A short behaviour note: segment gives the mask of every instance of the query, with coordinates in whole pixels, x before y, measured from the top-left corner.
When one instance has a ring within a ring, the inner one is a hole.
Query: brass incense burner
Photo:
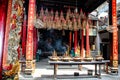
[[[89,57],[85,57],[84,60],[85,61],[92,61],[93,59],[93,57],[91,56],[87,56]]]
[[[52,55],[52,56],[49,57],[50,60],[54,61],[58,61],[59,60],[59,56],[58,58],[57,54],[55,50]]]
[[[66,52],[61,59],[63,61],[69,61],[73,59],[69,56],[67,50]]]
[[[82,58],[80,57],[73,57],[73,61],[82,61]]]
[[[96,55],[95,58],[96,61],[102,61],[104,58],[103,59],[102,55]]]

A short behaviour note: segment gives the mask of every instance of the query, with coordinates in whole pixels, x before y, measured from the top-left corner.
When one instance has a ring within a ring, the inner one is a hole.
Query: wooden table
[[[78,62],[72,61],[65,62],[63,61],[49,61],[47,62],[51,65],[54,65],[54,78],[56,78],[57,73],[57,69],[58,65],[95,65],[95,76],[99,77],[100,79],[101,77],[101,66],[102,64],[106,64],[106,73],[108,73],[108,63],[111,61],[109,60],[104,60],[100,61],[89,61],[91,62],[85,61]],[[97,70],[97,64],[99,67],[98,73]]]

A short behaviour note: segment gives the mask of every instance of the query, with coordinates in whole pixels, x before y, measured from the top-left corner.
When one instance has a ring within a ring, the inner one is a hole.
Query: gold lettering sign
[[[34,18],[34,13],[33,15],[35,8],[35,0],[29,0],[29,5],[28,18],[28,28],[27,41],[26,55],[26,59],[28,60],[32,60],[33,58],[33,24],[34,26],[33,22]]]
[[[117,67],[118,65],[118,39],[117,26],[117,20],[116,7],[116,0],[112,0],[112,19],[113,27],[117,29],[113,29],[113,50],[112,54],[113,56],[112,57],[113,61],[112,65],[113,63],[113,67]]]
[[[113,67],[118,67],[118,61],[113,61]]]

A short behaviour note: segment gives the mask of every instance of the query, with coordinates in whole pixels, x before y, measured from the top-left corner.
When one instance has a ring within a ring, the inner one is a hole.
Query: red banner
[[[115,60],[118,60],[118,35],[116,30],[114,31],[113,32],[113,57],[114,55],[113,59]],[[116,6],[116,0],[112,0],[112,15],[113,27],[117,27],[117,19]]]
[[[10,23],[11,19],[12,5],[12,0],[9,0],[8,4],[7,17],[6,23],[5,36],[4,43],[3,56],[3,68],[6,66],[7,62],[5,61],[7,61],[8,47],[8,41],[10,29]]]
[[[113,52],[112,52],[113,55],[112,55],[113,56],[113,61],[115,61],[115,62],[113,62],[113,66],[118,66],[118,32],[116,30],[113,30]],[[112,0],[112,24],[113,24],[113,27],[116,27],[117,28],[117,13],[116,13],[116,0]],[[116,62],[117,61],[117,62]]]
[[[26,59],[29,60],[33,60],[33,31],[34,23],[33,25],[34,19],[35,14],[34,16],[35,12],[35,0],[29,0],[29,5],[28,18],[28,27],[27,32],[28,32],[27,36],[27,40],[26,53]]]

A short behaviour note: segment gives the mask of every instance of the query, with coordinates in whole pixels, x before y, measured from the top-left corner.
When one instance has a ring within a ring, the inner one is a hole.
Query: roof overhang
[[[42,7],[46,8],[50,9],[48,8],[55,10],[62,11],[60,10],[66,11],[70,6],[71,9],[75,9],[76,7],[80,10],[81,8],[85,13],[89,13],[96,9],[96,8],[106,1],[107,0],[36,0],[37,2],[36,1],[37,5],[37,9],[39,9],[42,5]]]

